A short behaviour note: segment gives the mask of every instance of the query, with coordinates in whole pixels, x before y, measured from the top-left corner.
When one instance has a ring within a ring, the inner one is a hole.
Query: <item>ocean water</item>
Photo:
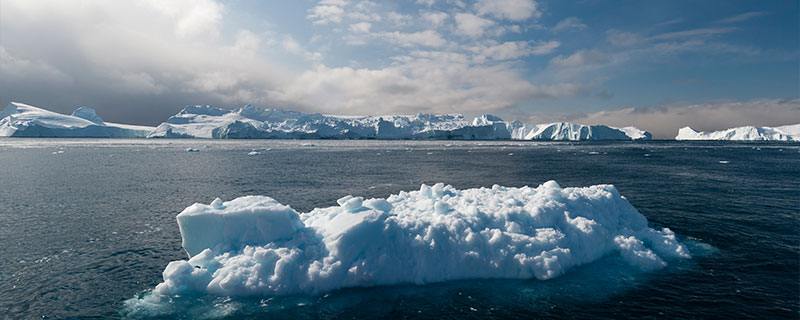
[[[668,142],[548,143],[519,142],[243,140],[239,141],[166,140],[19,139],[0,139],[0,318],[97,318],[134,317],[143,315],[126,309],[124,301],[145,295],[161,280],[161,273],[169,261],[185,259],[175,215],[192,203],[250,195],[267,195],[300,211],[335,205],[335,200],[347,194],[380,198],[404,190],[417,190],[422,183],[444,182],[460,189],[493,185],[534,186],[553,179],[564,187],[612,184],[655,226],[671,228],[689,248],[694,259],[674,262],[664,270],[647,273],[631,270],[612,257],[571,270],[562,276],[548,281],[480,279],[428,284],[345,289],[316,296],[295,296],[275,298],[175,297],[168,305],[152,306],[162,318],[504,318],[511,317],[538,318],[798,318],[800,314],[800,145],[780,143]],[[247,155],[256,148],[261,155]]]

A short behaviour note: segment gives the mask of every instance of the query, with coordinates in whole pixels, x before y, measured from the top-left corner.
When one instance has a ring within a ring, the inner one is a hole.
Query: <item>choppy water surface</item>
[[[609,258],[573,270],[554,280],[467,280],[421,286],[410,285],[347,289],[322,295],[272,298],[179,297],[160,309],[165,318],[275,317],[280,318],[402,317],[475,318],[520,316],[561,318],[676,317],[797,318],[800,311],[800,144],[682,142],[596,143],[345,141],[248,140],[242,141],[169,140],[0,139],[0,316],[14,318],[118,317],[132,314],[124,310],[124,301],[144,294],[161,280],[161,273],[168,262],[185,258],[174,216],[193,202],[208,203],[216,197],[226,200],[245,195],[267,195],[300,211],[335,205],[335,200],[347,194],[380,198],[404,190],[417,190],[421,183],[445,182],[461,189],[497,184],[507,186],[537,185],[551,179],[566,187],[613,183],[652,224],[672,228],[691,249],[694,258],[653,273],[638,273]],[[259,155],[247,155],[254,149],[261,151]]]

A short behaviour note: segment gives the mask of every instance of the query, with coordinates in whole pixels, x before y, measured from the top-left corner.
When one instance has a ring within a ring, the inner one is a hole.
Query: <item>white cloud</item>
[[[435,2],[435,0],[417,0],[416,3],[425,5],[429,7],[433,6],[433,5]]]
[[[627,32],[614,29],[606,31],[606,38],[611,44],[615,46],[624,47],[636,45],[641,43],[644,39],[639,35],[631,32]]]
[[[421,15],[423,19],[431,23],[432,25],[437,26],[441,26],[449,16],[447,13],[441,12],[423,12]]]
[[[48,2],[4,0],[0,18],[0,27],[3,31],[3,56],[0,62],[3,83],[0,94],[18,99],[35,99],[45,105],[58,105],[72,101],[83,104],[88,101],[112,101],[111,105],[96,107],[110,111],[109,121],[122,114],[131,122],[143,119],[164,118],[175,111],[164,107],[175,108],[180,105],[165,105],[165,101],[195,101],[199,103],[243,103],[239,98],[245,96],[253,97],[252,103],[274,103],[271,91],[290,75],[287,70],[257,54],[264,37],[247,30],[234,30],[230,40],[196,33],[218,30],[224,15],[224,10],[216,12],[223,15],[207,14],[210,8],[221,9],[221,5],[209,4],[205,1],[191,2],[132,2],[92,1]],[[23,69],[40,83],[53,83],[51,79],[64,79],[59,86],[51,86],[46,94],[41,91],[27,89],[30,85],[14,74]],[[206,21],[209,25],[197,25],[198,21]],[[187,100],[177,98],[189,95]]]
[[[240,30],[236,36],[234,46],[233,44],[233,49],[244,54],[255,54],[258,49],[260,48],[261,38],[252,32],[247,30]]]
[[[342,18],[345,12],[343,8],[338,5],[318,5],[310,9],[309,14],[306,18],[313,20],[313,24],[319,24],[340,23],[342,22]]]
[[[505,65],[485,66],[473,66],[450,53],[418,52],[419,56],[413,57],[409,56],[396,59],[397,63],[389,67],[376,69],[342,67],[334,68],[321,65],[303,74],[290,85],[282,99],[289,101],[300,101],[302,105],[319,112],[345,114],[381,114],[392,113],[406,114],[420,112],[449,113],[496,113],[517,105],[520,101],[570,96],[584,93],[582,85],[566,83],[542,86],[536,86],[523,79],[521,74]]]
[[[547,42],[543,42],[535,43],[535,44],[531,49],[531,53],[535,55],[544,55],[552,53],[555,49],[559,47],[561,43],[558,41],[549,41]]]
[[[696,130],[707,131],[713,131],[746,125],[763,126],[776,126],[800,123],[800,99],[760,99],[745,101],[720,101],[697,104],[673,104],[655,107],[631,108],[603,111],[586,115],[571,117],[571,121],[588,124],[605,124],[615,126],[626,126],[633,125],[652,132],[655,138],[662,139],[673,139],[677,134],[678,129],[685,126],[690,126]]]
[[[399,12],[390,11],[386,16],[387,20],[393,22],[395,26],[403,26],[407,25],[411,23],[413,19],[410,15],[398,13]]]
[[[284,50],[292,54],[302,57],[306,60],[317,62],[321,60],[322,56],[320,52],[312,52],[302,45],[296,41],[293,37],[289,35],[285,35],[283,40],[281,44]]]
[[[318,2],[321,5],[330,5],[343,7],[349,4],[349,2],[345,0],[322,0]]]
[[[549,63],[552,66],[563,68],[575,68],[596,65],[602,65],[607,63],[610,61],[609,57],[600,51],[592,50],[579,50],[568,56],[559,55],[551,59]]]
[[[359,22],[361,23],[351,24],[349,28],[351,32],[362,33],[367,33],[370,31],[372,24],[367,22]]]
[[[752,11],[741,14],[718,20],[715,22],[720,23],[733,23],[740,22],[744,21],[763,16],[768,14],[768,12],[762,11]]]
[[[560,42],[554,41],[536,43],[532,41],[511,41],[489,46],[480,46],[471,48],[472,52],[476,53],[477,57],[477,61],[483,61],[487,59],[496,60],[505,60],[516,59],[532,55],[543,55],[551,53],[558,47],[560,46]]]
[[[499,19],[506,19],[514,21],[519,21],[526,20],[530,18],[538,18],[542,15],[538,8],[538,4],[532,0],[479,0],[475,5],[476,12],[480,15],[491,15]]]
[[[439,47],[445,45],[446,41],[438,32],[431,30],[427,30],[423,31],[410,33],[404,33],[396,31],[392,32],[376,33],[375,35],[404,47],[409,47],[417,45],[432,47]]]
[[[575,17],[569,17],[562,20],[555,25],[550,31],[556,32],[571,31],[578,31],[586,29],[587,25],[583,23],[579,18]]]
[[[18,80],[37,81],[61,83],[70,83],[73,81],[72,77],[55,67],[43,61],[32,61],[16,57],[8,53],[4,47],[0,46],[0,73],[4,78]]]
[[[223,5],[211,0],[201,0],[197,1],[185,0],[169,1],[145,0],[146,5],[157,10],[161,13],[169,16],[177,21],[174,27],[175,32],[178,36],[183,37],[211,36],[216,37],[219,33],[219,24],[222,18]]]
[[[692,37],[693,38],[705,38],[720,34],[729,33],[738,29],[734,27],[723,27],[721,28],[703,28],[686,30],[674,32],[670,32],[656,35],[647,39],[650,40],[667,40]]]
[[[496,23],[487,19],[481,18],[472,14],[464,13],[458,13],[455,15],[456,27],[456,33],[464,35],[471,37],[479,37],[483,35],[488,27],[492,26]]]

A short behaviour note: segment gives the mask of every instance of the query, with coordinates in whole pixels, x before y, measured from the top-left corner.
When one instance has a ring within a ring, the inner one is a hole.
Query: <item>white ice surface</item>
[[[191,259],[170,262],[163,272],[163,281],[153,291],[153,295],[209,294],[227,296],[273,296],[302,293],[317,293],[347,287],[414,283],[419,284],[459,279],[484,278],[549,279],[563,274],[574,267],[592,262],[608,255],[618,255],[632,267],[647,271],[663,268],[673,259],[690,259],[688,251],[670,230],[649,228],[646,220],[611,184],[581,188],[562,188],[553,180],[537,187],[509,188],[499,187],[460,190],[441,184],[432,186],[424,185],[418,191],[401,192],[386,199],[366,199],[350,196],[339,199],[336,206],[300,213],[268,197],[248,196],[225,202],[218,199],[207,205],[198,203],[188,207],[177,218],[185,248]]]
[[[776,127],[762,127],[746,126],[727,129],[719,131],[707,132],[697,131],[689,127],[684,127],[679,130],[675,140],[725,140],[748,141],[800,141],[800,124]]]
[[[102,137],[125,138],[139,138],[144,137],[155,128],[151,127],[128,125],[105,122],[98,116],[93,109],[86,107],[81,107],[75,110],[71,116],[57,113],[40,108],[20,103],[12,102],[0,114],[0,137]]]

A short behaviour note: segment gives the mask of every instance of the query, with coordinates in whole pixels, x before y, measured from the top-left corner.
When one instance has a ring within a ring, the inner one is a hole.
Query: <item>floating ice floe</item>
[[[170,262],[163,273],[163,282],[157,285],[151,295],[165,297],[189,294],[206,294],[226,296],[274,296],[294,294],[313,294],[348,287],[387,285],[405,283],[420,284],[470,278],[550,279],[564,274],[572,268],[592,262],[609,255],[617,255],[633,268],[648,271],[664,268],[671,260],[691,258],[688,250],[669,229],[651,229],[646,219],[611,185],[600,185],[582,188],[561,188],[554,180],[535,187],[508,188],[499,186],[460,190],[445,184],[422,185],[419,191],[402,192],[384,199],[365,199],[348,195],[336,201],[339,205],[301,213],[266,196],[240,197],[227,202],[217,199],[208,205],[199,203],[189,206],[177,216],[183,247],[191,259]]]

